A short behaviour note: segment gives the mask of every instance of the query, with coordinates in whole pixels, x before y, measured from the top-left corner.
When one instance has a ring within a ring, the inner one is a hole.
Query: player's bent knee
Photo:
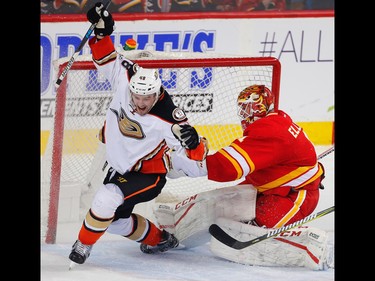
[[[118,206],[120,206],[123,202],[123,195],[120,189],[116,185],[112,184],[101,185],[94,197],[91,208],[92,211],[96,216],[105,218],[112,217],[114,213]]]

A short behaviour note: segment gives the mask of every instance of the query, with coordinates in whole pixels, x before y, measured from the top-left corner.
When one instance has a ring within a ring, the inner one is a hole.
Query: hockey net
[[[100,128],[102,127],[107,109],[112,97],[111,86],[108,81],[99,75],[91,60],[91,55],[80,55],[75,61],[56,93],[55,110],[54,119],[45,152],[42,156],[41,191],[41,223],[42,239],[47,243],[55,243],[59,213],[64,206],[59,206],[60,193],[65,190],[80,197],[79,203],[68,208],[78,208],[79,215],[78,220],[82,220],[89,207],[90,202],[96,190],[101,183],[106,172],[105,161],[105,145],[100,143],[97,137]],[[175,103],[186,112],[190,122],[197,130],[199,134],[205,136],[209,142],[210,153],[228,144],[234,139],[241,136],[242,132],[237,114],[236,99],[240,91],[251,84],[264,84],[272,90],[276,98],[274,106],[278,109],[281,68],[279,61],[272,57],[243,57],[212,54],[147,51],[132,50],[122,54],[144,67],[159,68],[162,84],[171,95]],[[203,178],[183,178],[169,179],[162,192],[155,200],[159,202],[177,202],[197,193],[237,183],[216,183]],[[53,62],[58,76],[64,70],[69,58],[63,58]]]

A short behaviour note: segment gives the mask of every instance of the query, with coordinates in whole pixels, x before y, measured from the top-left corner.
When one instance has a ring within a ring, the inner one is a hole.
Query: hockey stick
[[[322,153],[318,155],[317,159],[319,159],[317,160],[321,159],[327,155],[334,151],[334,146],[331,147]]]
[[[69,71],[78,55],[83,48],[86,43],[90,37],[97,24],[98,23],[93,23],[88,30],[85,35],[77,49],[76,48],[75,52],[70,59],[66,66],[57,80],[55,84],[56,88],[58,88]],[[107,0],[109,1],[104,5],[104,9],[107,9],[111,2],[111,0]]]
[[[216,224],[212,224],[209,228],[209,233],[215,238],[219,241],[228,246],[234,249],[239,250],[255,244],[257,243],[276,236],[288,230],[292,229],[301,225],[319,218],[324,216],[334,211],[334,206],[331,207],[314,214],[312,214],[300,220],[288,225],[282,227],[277,229],[271,230],[268,233],[248,241],[243,242],[236,239],[232,237],[224,231],[221,227]]]

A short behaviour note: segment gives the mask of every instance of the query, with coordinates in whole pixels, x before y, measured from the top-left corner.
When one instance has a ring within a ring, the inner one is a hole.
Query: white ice
[[[154,281],[204,281],[208,280],[223,281],[243,281],[247,280],[256,281],[333,281],[335,274],[334,267],[324,271],[313,271],[307,268],[299,267],[268,267],[241,265],[215,257],[209,250],[208,244],[189,249],[173,250],[158,255],[147,255],[140,252],[138,243],[129,240],[125,238],[106,233],[94,246],[90,256],[83,265],[77,265],[69,271],[70,260],[68,258],[72,245],[76,239],[81,223],[59,224],[56,244],[46,244],[41,241],[41,281],[126,281],[131,280]],[[325,189],[321,191],[321,199],[315,211],[319,211],[334,205],[334,152],[319,160],[325,165],[326,177],[324,181]],[[329,244],[334,247],[334,212],[307,224],[326,230],[329,234]],[[317,153],[325,151],[330,146],[317,146]]]

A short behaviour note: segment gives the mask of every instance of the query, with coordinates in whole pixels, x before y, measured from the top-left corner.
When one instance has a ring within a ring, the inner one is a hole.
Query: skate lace
[[[92,246],[85,245],[78,241],[77,241],[74,247],[74,251],[79,254],[83,256],[87,256],[90,253]]]

